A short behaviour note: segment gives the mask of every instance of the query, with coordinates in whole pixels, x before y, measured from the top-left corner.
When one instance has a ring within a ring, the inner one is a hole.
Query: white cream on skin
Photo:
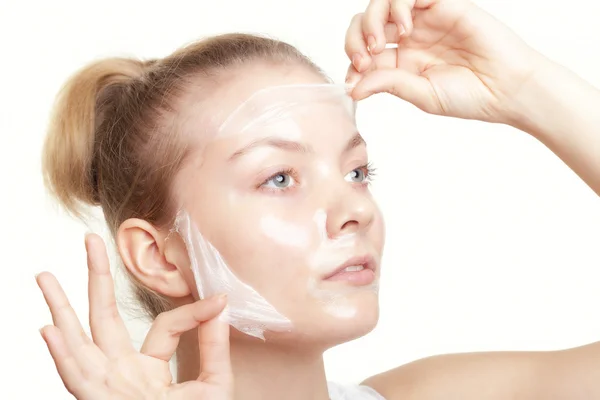
[[[308,248],[310,245],[310,233],[301,227],[288,222],[271,215],[268,215],[260,219],[260,230],[265,236],[278,243],[285,246]]]

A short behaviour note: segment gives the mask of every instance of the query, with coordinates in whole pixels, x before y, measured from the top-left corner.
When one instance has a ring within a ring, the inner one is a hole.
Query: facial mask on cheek
[[[186,211],[180,211],[177,217],[175,229],[182,237],[187,249],[199,296],[202,299],[224,293],[228,294],[228,304],[221,317],[226,322],[241,332],[264,340],[264,332],[268,330],[278,332],[289,331],[293,328],[291,321],[280,313],[251,287],[238,279],[229,268],[218,251],[201,234]]]
[[[305,230],[290,223],[282,220],[272,215],[268,215],[261,218],[260,225],[260,229],[266,237],[283,246],[286,246],[298,248],[308,248],[310,244],[310,235]]]

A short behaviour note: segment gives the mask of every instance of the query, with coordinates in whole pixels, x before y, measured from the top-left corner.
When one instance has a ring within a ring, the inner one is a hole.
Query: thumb
[[[425,112],[434,113],[439,110],[439,104],[436,93],[428,79],[399,69],[377,69],[363,75],[362,79],[356,83],[351,95],[356,100],[361,100],[367,98],[376,93],[387,92],[411,103]]]
[[[230,341],[229,343],[230,329],[229,324],[223,320],[220,315],[201,324],[198,329],[198,337],[200,361],[200,375],[198,379],[207,383],[223,385],[231,385],[233,379],[230,352]]]

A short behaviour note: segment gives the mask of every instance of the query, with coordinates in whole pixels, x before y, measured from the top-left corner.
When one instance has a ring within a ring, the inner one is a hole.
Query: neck
[[[230,349],[235,384],[234,393],[234,400],[269,400],[273,399],[302,400],[308,399],[323,400],[329,399],[323,361],[322,352],[311,352],[304,348],[293,348],[247,338],[239,339],[232,337]],[[182,336],[177,355],[177,370],[178,382],[182,382],[196,379],[200,375],[197,336],[197,331],[193,330]]]

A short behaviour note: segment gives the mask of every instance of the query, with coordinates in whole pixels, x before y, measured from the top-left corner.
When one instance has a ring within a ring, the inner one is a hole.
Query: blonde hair
[[[172,224],[176,212],[171,194],[171,186],[187,155],[185,143],[167,126],[165,117],[175,112],[175,101],[189,89],[193,79],[222,74],[229,69],[252,61],[263,61],[279,64],[300,64],[324,76],[321,70],[293,46],[273,39],[248,34],[228,34],[208,38],[185,47],[162,59],[146,61],[127,58],[113,58],[97,61],[82,69],[69,79],[58,95],[44,146],[42,164],[46,186],[66,209],[81,218],[83,206],[100,206],[113,237],[122,222],[130,218],[141,218],[160,228]],[[148,315],[153,318],[171,308],[169,299],[142,285],[129,275],[137,298]]]

